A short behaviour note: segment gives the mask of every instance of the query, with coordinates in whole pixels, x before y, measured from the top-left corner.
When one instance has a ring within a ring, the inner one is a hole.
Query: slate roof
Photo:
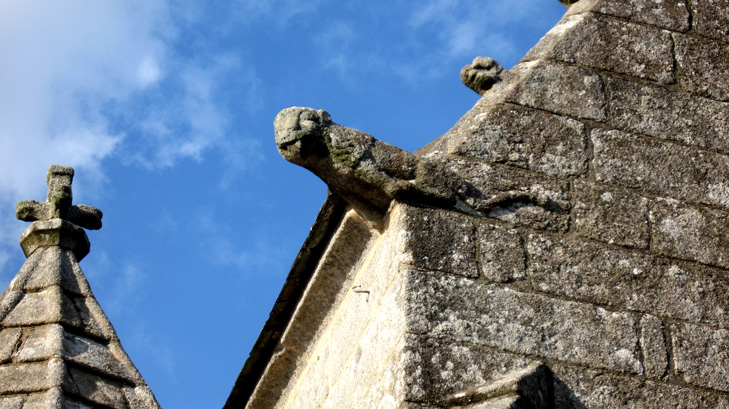
[[[114,329],[95,298],[78,262],[88,253],[89,246],[87,236],[82,228],[66,220],[46,217],[32,223],[21,236],[21,245],[28,259],[0,298],[0,408],[24,409],[37,408],[159,408],[151,391],[123,349]],[[72,178],[73,169],[53,165],[49,171],[49,187],[52,171],[59,171]],[[70,178],[67,179],[68,201],[70,205]]]

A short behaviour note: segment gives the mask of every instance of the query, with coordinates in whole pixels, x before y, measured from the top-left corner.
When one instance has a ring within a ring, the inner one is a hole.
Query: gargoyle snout
[[[322,136],[322,128],[331,124],[331,117],[326,111],[300,107],[293,107],[282,110],[277,116],[274,121],[274,127],[276,143],[280,152],[287,160],[292,161],[301,156],[307,149],[307,145],[314,143]]]

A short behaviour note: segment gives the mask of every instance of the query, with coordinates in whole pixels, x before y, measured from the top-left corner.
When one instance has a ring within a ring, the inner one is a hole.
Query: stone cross
[[[46,202],[40,202],[33,200],[21,201],[16,206],[16,218],[25,221],[33,221],[57,219],[62,219],[84,228],[95,230],[101,228],[102,211],[94,207],[83,205],[72,205],[72,193],[71,186],[74,173],[73,168],[59,165],[51,165],[48,170],[47,177],[48,190]]]

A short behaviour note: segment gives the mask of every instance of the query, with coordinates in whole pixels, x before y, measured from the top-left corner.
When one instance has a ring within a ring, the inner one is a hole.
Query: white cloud
[[[125,100],[155,82],[153,70],[164,57],[165,41],[170,32],[165,3],[161,0],[99,2],[90,0],[69,2],[48,1],[0,3],[0,50],[4,62],[0,67],[0,143],[0,192],[9,200],[28,199],[42,191],[45,171],[50,163],[62,163],[70,166],[96,168],[101,161],[112,153],[124,136],[111,130],[102,112],[105,105],[111,101]]]
[[[191,15],[183,15],[192,8],[172,4],[170,0],[90,0],[64,1],[41,0],[30,2],[0,2],[0,55],[4,56],[0,69],[0,203],[0,208],[13,206],[18,200],[45,198],[45,173],[49,164],[58,163],[74,167],[85,180],[100,185],[105,179],[103,162],[113,156],[127,163],[139,163],[149,167],[169,167],[184,159],[200,160],[207,149],[227,146],[229,115],[218,100],[222,81],[229,80],[236,71],[246,72],[243,80],[256,85],[257,77],[252,67],[243,71],[239,60],[222,52],[210,51],[208,55],[190,57],[179,53],[180,32],[194,23]],[[0,267],[5,257],[5,249],[16,245],[16,239],[0,235]],[[259,90],[251,86],[249,107],[258,106]]]

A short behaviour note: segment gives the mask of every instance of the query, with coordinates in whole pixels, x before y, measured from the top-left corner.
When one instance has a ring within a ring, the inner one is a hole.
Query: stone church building
[[[331,191],[294,263],[282,290],[224,408],[287,408],[442,409],[729,408],[729,0],[564,0],[568,9],[562,20],[514,67],[507,71],[491,58],[478,57],[460,73],[464,83],[483,97],[447,133],[413,154],[335,122],[326,111],[296,107],[282,110],[274,122],[276,143],[283,157],[319,175]],[[0,299],[0,408],[158,408],[150,389],[131,363],[77,264],[89,250],[84,228],[100,228],[102,214],[93,207],[71,204],[72,169],[54,165],[49,169],[47,202],[20,202],[17,217],[33,222],[20,239],[28,260]]]

